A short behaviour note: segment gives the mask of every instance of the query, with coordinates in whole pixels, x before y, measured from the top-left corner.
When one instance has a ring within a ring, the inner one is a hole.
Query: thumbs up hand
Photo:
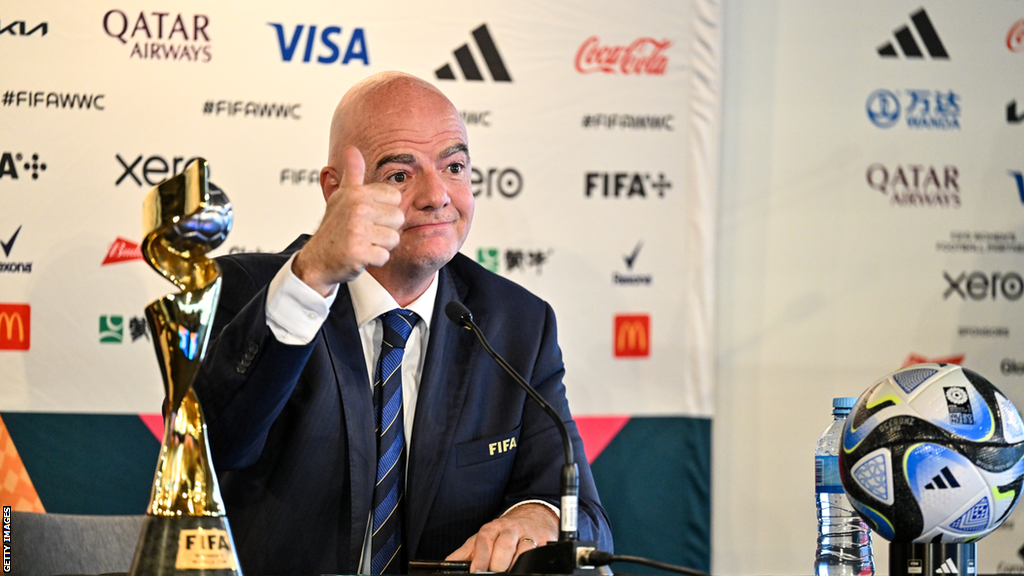
[[[346,146],[342,152],[341,176],[330,166],[321,171],[321,183],[327,202],[325,214],[317,231],[297,255],[292,266],[293,272],[304,282],[325,297],[336,284],[350,281],[364,271],[367,266],[382,266],[389,260],[390,252],[400,241],[399,231],[404,223],[404,214],[400,209],[401,193],[392,186],[384,183],[365,183],[365,162],[359,150],[352,146]]]

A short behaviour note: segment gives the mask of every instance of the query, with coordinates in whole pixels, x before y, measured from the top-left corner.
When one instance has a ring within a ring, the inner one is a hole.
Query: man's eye
[[[462,164],[457,163],[449,165],[448,169],[450,173],[455,174],[461,173],[463,171],[464,167]]]
[[[406,179],[407,175],[403,172],[398,172],[388,177],[388,180],[394,183],[403,183]]]

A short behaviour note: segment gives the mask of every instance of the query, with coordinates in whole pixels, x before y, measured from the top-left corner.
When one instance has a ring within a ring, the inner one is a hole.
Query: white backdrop
[[[5,55],[20,64],[6,73],[0,127],[17,173],[0,174],[0,235],[6,241],[19,231],[6,260],[32,266],[0,275],[0,302],[31,305],[31,349],[0,354],[0,410],[67,412],[157,412],[163,392],[148,337],[129,337],[131,325],[147,303],[174,288],[138,260],[100,266],[116,238],[139,242],[142,197],[151,186],[198,155],[211,162],[211,178],[234,202],[236,227],[220,251],[282,250],[297,234],[314,230],[324,203],[313,176],[324,161],[330,115],[339,97],[354,81],[381,70],[400,69],[434,81],[466,115],[479,194],[476,221],[463,252],[499,264],[496,270],[546,297],[558,311],[573,406],[579,414],[653,414],[711,416],[713,371],[712,264],[717,154],[717,6],[660,2],[638,9],[624,3],[480,4],[469,10],[448,6],[395,19],[404,8],[312,2],[247,4],[244,9],[222,2],[186,2],[169,9],[136,0],[127,4],[41,2],[2,10],[0,28],[23,21],[0,37]],[[649,347],[639,360],[614,357],[616,314],[650,315]],[[512,81],[496,81],[472,32],[485,24]],[[465,44],[484,80],[469,82],[454,53]],[[57,107],[59,94],[91,95],[89,109]],[[448,64],[453,80],[438,80],[434,71]],[[34,154],[46,169],[23,167]],[[616,283],[615,274],[651,281]],[[103,342],[100,327],[114,330]]]
[[[1019,2],[735,1],[727,3],[594,3],[441,5],[428,13],[311,2],[289,4],[190,2],[171,7],[135,1],[125,4],[43,2],[0,9],[0,50],[8,63],[1,92],[0,237],[3,245],[0,303],[28,303],[32,310],[30,351],[0,351],[0,411],[157,412],[162,393],[149,340],[130,336],[130,320],[172,287],[138,261],[100,265],[118,237],[138,242],[145,164],[203,155],[211,162],[213,179],[234,201],[237,227],[222,250],[279,250],[298,232],[314,230],[323,203],[315,186],[289,177],[323,164],[327,120],[339,95],[354,81],[378,70],[401,69],[429,79],[447,63],[457,79],[436,82],[468,117],[474,167],[495,179],[511,167],[522,179],[480,189],[476,222],[464,252],[497,256],[498,270],[550,300],[559,314],[572,405],[578,414],[626,413],[714,416],[714,572],[724,574],[804,574],[810,570],[815,542],[811,455],[834,395],[855,395],[915,354],[927,358],[959,357],[1022,405],[1019,299],[959,296],[945,277],[984,275],[1020,273],[1020,195],[1013,172],[1024,170],[1019,154],[1023,125],[1006,123],[1005,105],[1017,97],[1023,54],[1009,50],[1006,37],[1024,12]],[[867,117],[868,98],[877,90],[890,90],[906,110],[925,91],[957,94],[959,130],[875,126]],[[955,166],[957,189],[923,191],[957,199],[957,206],[904,206],[868,184],[868,169],[876,163],[888,170]],[[665,74],[578,71],[575,62],[580,48],[595,35],[602,46],[628,46],[641,39],[667,40]],[[134,32],[138,13],[149,14],[150,36],[159,36],[153,12],[168,12],[162,46],[194,49],[199,62],[133,58],[130,31],[125,43],[103,31],[104,14],[124,11]],[[877,51],[924,6],[950,58],[882,58]],[[979,546],[981,572],[1024,571],[1016,551],[1024,541],[1021,511]],[[650,357],[614,358],[614,314],[651,314]],[[68,109],[18,102],[18,92],[102,95],[102,109]],[[357,28],[363,29],[367,61],[318,63],[332,52],[308,26],[342,28],[332,37],[342,58]],[[725,38],[721,199],[714,219],[719,33]],[[513,82],[494,82],[471,32],[486,22]],[[219,101],[288,105],[289,116],[266,118],[215,112]],[[645,196],[605,197],[586,183],[641,174]],[[467,82],[453,53],[464,44],[482,68],[484,81]],[[101,343],[101,318],[122,320],[121,343]],[[303,24],[291,61],[284,61],[275,22],[289,43]],[[651,278],[651,283],[616,284],[614,274]],[[878,572],[887,573],[885,542],[877,542]],[[660,120],[643,128],[612,115]],[[715,260],[718,278],[692,270]],[[996,237],[1007,251],[991,252],[983,236]],[[509,269],[509,254],[523,254],[524,266]],[[171,37],[176,14],[182,13],[184,30]],[[209,38],[195,39],[196,14]],[[545,256],[543,266],[529,265],[531,253]],[[649,184],[670,181],[660,197]],[[1017,294],[1013,276],[1005,294]]]
[[[714,410],[715,281],[714,268],[720,91],[720,6],[712,1],[626,3],[621,1],[381,3],[186,1],[169,5],[149,0],[64,3],[49,1],[0,7],[0,52],[7,63],[0,86],[0,473],[0,503],[38,511],[84,513],[137,513],[131,488],[148,489],[146,458],[159,423],[162,387],[150,338],[141,325],[144,306],[175,288],[131,254],[141,235],[141,202],[147,190],[199,155],[210,161],[211,178],[233,201],[235,228],[217,253],[283,250],[299,233],[315,231],[324,205],[315,176],[325,161],[329,121],[336,102],[352,83],[378,71],[398,69],[435,82],[466,117],[478,206],[464,253],[548,300],[557,311],[571,408],[580,421],[590,459],[607,447],[593,467],[615,527],[618,550],[701,567],[709,564],[710,419]],[[11,313],[22,313],[24,333],[12,329]]]
[[[912,357],[958,361],[996,383],[1019,407],[1024,406],[1024,389],[1019,368],[1021,344],[1022,199],[1011,172],[1023,170],[1020,154],[1024,126],[1006,121],[1006,108],[1020,93],[1024,55],[1008,37],[1024,13],[1019,2],[754,2],[739,0],[725,4],[725,73],[719,286],[719,384],[714,432],[713,567],[721,574],[807,574],[812,568],[815,540],[812,454],[816,440],[829,421],[831,397],[856,395]],[[1024,571],[1017,549],[1024,543],[1024,513],[1020,508],[1003,528],[979,543],[980,573]],[[889,90],[901,106],[899,116],[891,127],[876,127],[867,110],[884,111],[872,93]],[[945,59],[933,56],[911,17],[924,8],[949,56]],[[923,57],[907,58],[896,40],[896,31],[907,25]],[[876,572],[888,573],[886,541],[876,538]],[[907,118],[949,125],[955,118],[959,129],[909,127]],[[881,57],[878,48],[894,43],[896,57]],[[881,187],[883,170],[895,184]],[[907,176],[906,185],[893,176],[901,169]],[[938,181],[924,178],[934,168]]]

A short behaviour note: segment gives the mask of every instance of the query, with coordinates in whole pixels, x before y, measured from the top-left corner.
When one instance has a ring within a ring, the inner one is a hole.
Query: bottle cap
[[[833,408],[850,409],[853,407],[856,402],[857,398],[849,397],[838,397],[833,399]]]

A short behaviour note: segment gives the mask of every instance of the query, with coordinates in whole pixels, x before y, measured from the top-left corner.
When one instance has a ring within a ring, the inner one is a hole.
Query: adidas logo
[[[485,23],[480,26],[472,32],[473,37],[493,80],[497,82],[511,82],[512,80]],[[471,81],[483,81],[484,79],[468,43],[456,49],[453,53],[465,79]],[[451,64],[446,64],[434,72],[438,80],[456,80]]]
[[[936,574],[954,575],[958,574],[958,570],[956,564],[952,558],[947,558],[945,562],[939,566],[936,570]]]
[[[924,486],[926,490],[958,488],[961,487],[947,466],[941,469],[941,474],[933,477],[932,481]]]
[[[911,15],[912,22],[921,41],[933,59],[950,59],[933,25],[923,8]],[[903,54],[907,58],[923,58],[923,53],[909,26],[903,26],[893,32]],[[893,42],[888,42],[876,50],[881,57],[892,58],[899,58]]]

